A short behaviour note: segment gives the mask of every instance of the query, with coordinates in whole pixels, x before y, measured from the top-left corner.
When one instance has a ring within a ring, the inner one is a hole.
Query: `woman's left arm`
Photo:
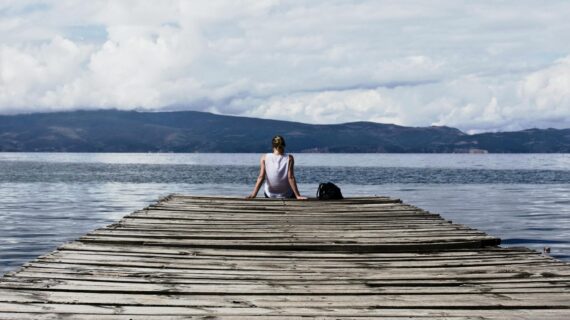
[[[292,155],[289,155],[288,168],[288,180],[292,190],[293,191],[296,198],[296,199],[301,200],[305,200],[308,198],[301,196],[301,195],[298,189],[294,173],[294,159]]]

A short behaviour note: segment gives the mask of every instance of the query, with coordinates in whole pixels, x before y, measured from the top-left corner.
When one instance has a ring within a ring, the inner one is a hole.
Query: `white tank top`
[[[265,155],[265,166],[266,178],[264,186],[264,191],[267,196],[271,198],[288,198],[292,196],[293,192],[289,184],[288,177],[288,169],[289,157],[287,154],[279,155],[269,153]]]

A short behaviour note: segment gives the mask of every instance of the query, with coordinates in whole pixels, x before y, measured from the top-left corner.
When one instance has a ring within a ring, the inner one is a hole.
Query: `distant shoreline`
[[[477,154],[494,153],[518,154],[535,153],[570,153],[570,129],[532,129],[510,132],[467,134],[458,129],[444,126],[412,127],[370,122],[356,122],[340,124],[318,125],[285,121],[219,115],[193,111],[167,112],[145,112],[106,110],[24,114],[20,115],[0,116],[0,152],[65,152],[98,153],[252,153],[268,152],[270,138],[277,134],[283,135],[287,142],[287,151],[297,153],[371,153],[390,154],[431,153],[444,154],[469,153]]]

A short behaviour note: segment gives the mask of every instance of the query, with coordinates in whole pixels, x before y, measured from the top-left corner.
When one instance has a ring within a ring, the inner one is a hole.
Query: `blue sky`
[[[470,132],[514,130],[536,127],[570,128],[570,40],[569,1],[465,1],[457,0],[419,1],[415,0],[391,1],[219,1],[131,1],[125,0],[53,1],[3,0],[0,8],[0,114],[63,110],[113,108],[128,110],[191,110],[317,123],[334,123],[365,120],[413,126],[448,125]]]

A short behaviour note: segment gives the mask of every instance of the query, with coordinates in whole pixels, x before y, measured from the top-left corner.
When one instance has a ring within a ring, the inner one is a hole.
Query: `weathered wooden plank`
[[[503,259],[539,259],[552,262],[552,258],[533,252],[514,252],[494,253],[490,252],[486,254],[474,252],[451,252],[447,254],[442,254],[448,252],[434,252],[432,254],[386,253],[381,255],[365,254],[344,256],[338,255],[294,255],[288,252],[282,255],[275,253],[271,255],[258,255],[247,252],[240,252],[221,250],[208,251],[201,249],[189,252],[167,252],[139,249],[127,250],[132,246],[117,246],[113,247],[103,246],[97,246],[89,247],[83,243],[78,247],[69,247],[75,243],[71,243],[64,248],[44,256],[59,257],[74,254],[89,257],[100,255],[106,255],[118,257],[163,258],[200,260],[220,260],[227,261],[240,260],[265,262],[302,263],[319,263],[328,264],[340,262],[346,263],[396,261],[403,262],[430,261],[439,261],[446,260],[461,261]]]
[[[455,267],[482,266],[500,266],[504,268],[508,266],[550,263],[546,258],[530,256],[524,259],[517,257],[505,257],[501,259],[467,259],[425,260],[401,261],[397,260],[369,261],[358,261],[354,262],[346,261],[322,261],[318,260],[302,261],[293,259],[289,260],[273,260],[243,259],[239,260],[229,259],[206,259],[187,257],[151,257],[129,256],[108,254],[94,255],[68,254],[47,255],[38,259],[37,262],[78,263],[89,264],[93,261],[103,261],[107,263],[118,262],[140,264],[158,264],[162,266],[182,266],[205,267],[209,266],[238,268],[245,267],[271,267],[276,269],[289,268],[310,268],[314,270],[327,269],[348,269],[347,272],[356,269],[398,268],[423,268],[444,267],[448,268]]]
[[[310,284],[306,283],[298,284],[266,283],[233,283],[229,282],[222,285],[218,283],[182,283],[160,282],[130,282],[57,279],[10,277],[0,283],[0,288],[13,289],[25,289],[59,291],[100,292],[133,293],[167,293],[199,295],[204,294],[240,294],[244,292],[251,294],[277,294],[300,295],[318,294],[323,295],[346,294],[374,294],[391,295],[414,294],[470,294],[483,293],[487,294],[530,293],[557,293],[566,294],[570,293],[570,288],[566,284],[545,286],[546,285],[528,285],[508,286],[475,284],[465,285],[446,285],[416,286],[417,287],[371,284],[366,282],[325,284],[317,283]]]
[[[412,263],[416,265],[429,265],[446,264],[451,262],[468,264],[472,262],[478,263],[483,262],[500,262],[506,265],[512,261],[529,260],[545,262],[551,262],[551,259],[538,255],[488,255],[484,256],[480,255],[462,256],[440,256],[433,257],[429,256],[389,257],[364,257],[348,259],[346,258],[329,258],[325,260],[312,258],[276,257],[222,256],[194,254],[190,255],[125,253],[121,252],[111,252],[62,250],[42,257],[42,258],[59,259],[110,260],[133,261],[150,261],[163,262],[167,261],[176,262],[207,263],[248,263],[252,262],[261,263],[305,265],[315,266],[322,265],[327,267],[334,263],[335,266],[374,265],[379,262],[382,265],[391,265],[394,263],[401,265],[408,265]]]
[[[360,283],[385,289],[404,289],[416,293],[424,287],[434,287],[450,289],[460,286],[484,288],[512,288],[545,288],[549,289],[560,288],[567,290],[570,284],[570,276],[553,278],[501,278],[495,279],[491,278],[477,279],[449,279],[442,277],[438,279],[386,279],[380,280],[355,277],[336,278],[317,276],[312,277],[294,276],[289,277],[219,276],[206,274],[182,277],[176,273],[172,276],[161,274],[133,274],[113,272],[68,273],[62,273],[55,269],[47,269],[54,272],[44,272],[40,269],[33,269],[40,272],[28,271],[21,271],[10,281],[19,278],[81,280],[129,283],[157,283],[180,284],[216,284],[222,286],[226,284],[234,285],[241,284],[270,284],[282,286],[293,285],[342,285]]]
[[[455,230],[476,231],[478,230],[461,225],[454,224],[441,220],[425,220],[419,221],[397,220],[363,222],[351,224],[322,220],[319,225],[317,220],[312,222],[306,221],[296,223],[296,221],[286,220],[278,222],[250,221],[219,221],[215,224],[206,224],[200,221],[193,221],[173,219],[159,219],[143,217],[135,218],[126,217],[123,221],[110,225],[107,229],[127,228],[162,229],[179,229],[212,231],[221,230],[234,230],[238,229],[249,230],[253,232],[267,230],[280,230],[306,232],[339,232],[362,231],[386,231],[386,232],[399,230],[406,231],[420,231]],[[317,224],[321,227],[316,230],[315,229]],[[177,221],[180,223],[172,223]]]
[[[205,215],[212,215],[229,216],[238,214],[244,217],[280,217],[284,216],[312,218],[322,216],[333,217],[349,217],[360,216],[364,217],[371,216],[395,216],[399,214],[406,215],[423,215],[440,217],[440,215],[412,207],[398,206],[362,209],[352,209],[349,207],[343,208],[327,209],[323,210],[322,207],[308,212],[306,210],[294,209],[281,210],[268,208],[262,211],[257,208],[240,207],[230,206],[225,208],[219,207],[201,207],[179,206],[158,206],[136,211],[129,215],[150,214],[184,215],[191,214],[200,216]]]
[[[261,247],[275,245],[302,245],[329,246],[349,244],[375,245],[379,248],[386,245],[397,244],[417,244],[418,247],[422,244],[430,245],[442,242],[450,243],[457,242],[475,242],[479,243],[489,241],[489,244],[495,244],[494,237],[483,235],[445,235],[439,236],[435,235],[426,237],[425,238],[414,236],[391,238],[347,238],[346,240],[341,237],[301,237],[273,238],[261,240],[254,237],[246,238],[237,238],[229,236],[225,237],[195,237],[189,236],[184,239],[174,238],[175,242],[167,237],[154,237],[138,235],[129,236],[97,234],[89,234],[78,239],[83,242],[93,241],[108,242],[117,242],[124,243],[131,242],[150,245],[181,246],[190,246],[195,245],[210,246],[226,246],[230,248],[241,244]],[[227,243],[231,241],[231,245]]]
[[[143,294],[93,293],[85,292],[78,296],[70,292],[21,290],[0,289],[0,299],[11,301],[0,302],[0,310],[11,312],[38,312],[34,305],[55,308],[51,311],[72,310],[79,313],[113,314],[115,308],[106,311],[97,309],[99,305],[109,304],[121,309],[122,313],[145,314],[161,314],[161,310],[152,310],[159,307],[184,307],[180,314],[189,314],[200,309],[225,307],[232,310],[226,310],[240,316],[249,306],[251,314],[258,314],[262,310],[294,308],[299,309],[307,309],[304,314],[311,315],[328,314],[321,308],[340,309],[345,309],[347,315],[373,315],[385,308],[439,308],[443,309],[462,308],[496,309],[521,307],[528,309],[544,309],[549,308],[570,310],[567,304],[568,294],[554,293],[510,294],[468,294],[454,295],[452,300],[448,294],[423,295],[420,300],[417,295],[362,295],[344,294],[322,295],[212,295],[157,294]],[[63,303],[71,309],[64,309],[58,303]]]
[[[22,273],[33,272],[48,273],[54,275],[84,275],[92,277],[110,277],[123,279],[127,282],[135,278],[148,279],[157,278],[167,280],[188,279],[205,280],[244,280],[277,281],[312,281],[321,282],[346,280],[350,281],[374,283],[394,283],[401,282],[415,284],[413,283],[434,281],[441,283],[448,281],[466,283],[509,282],[530,282],[534,281],[543,282],[553,282],[560,281],[565,282],[570,273],[552,274],[543,277],[542,272],[522,272],[514,270],[504,271],[498,270],[481,273],[449,273],[415,274],[405,273],[395,274],[353,273],[331,274],[301,271],[293,273],[289,272],[262,272],[258,271],[246,272],[209,272],[205,270],[198,270],[194,271],[165,269],[159,271],[153,270],[145,272],[138,268],[121,268],[99,267],[91,268],[84,266],[69,268],[52,268],[45,266],[30,266],[23,268],[19,273],[9,273],[5,277],[18,276]]]
[[[325,244],[319,243],[285,243],[264,244],[254,243],[250,244],[246,243],[218,244],[206,241],[198,242],[197,241],[191,242],[148,241],[129,241],[130,245],[159,246],[163,246],[167,245],[175,247],[186,248],[227,248],[249,250],[289,250],[293,249],[305,251],[314,250],[330,251],[363,252],[395,252],[410,251],[417,252],[435,250],[442,250],[446,248],[454,249],[455,248],[481,248],[490,245],[496,245],[496,239],[489,239],[488,242],[479,240],[465,241],[433,241],[427,244],[425,242],[407,243],[395,242],[391,244],[380,244],[366,243],[362,244],[348,243],[342,243],[342,241],[335,241],[336,243]],[[92,243],[124,243],[125,239],[108,239],[86,238],[81,241]]]
[[[153,221],[164,223],[171,221],[175,223],[194,224],[198,225],[205,224],[210,224],[215,222],[221,225],[241,225],[245,226],[256,225],[274,225],[281,226],[285,224],[293,225],[306,226],[320,225],[329,226],[335,226],[348,223],[358,226],[388,226],[392,224],[406,224],[410,225],[419,224],[423,224],[444,225],[451,222],[435,217],[426,217],[422,216],[412,217],[402,217],[398,218],[390,217],[386,217],[374,219],[354,219],[350,220],[346,219],[342,220],[324,219],[288,219],[284,216],[281,220],[275,219],[240,219],[237,216],[230,220],[223,217],[217,218],[192,217],[192,215],[177,217],[146,216],[141,215],[139,216],[128,216],[124,218],[125,222],[136,223],[143,223]]]
[[[382,309],[382,313],[367,316],[363,315],[353,316],[343,316],[342,319],[352,320],[357,319],[391,319],[395,320],[412,319],[428,319],[459,320],[474,319],[478,320],[487,319],[520,319],[525,320],[548,319],[555,319],[566,320],[567,312],[563,309],[537,309],[515,310],[511,309],[501,310],[467,309],[411,309],[407,310],[395,309]],[[236,320],[259,319],[283,320],[300,319],[307,319],[307,316],[277,315],[272,314],[254,315],[232,315],[216,313],[199,318],[201,319],[221,319]],[[73,314],[73,319],[103,319],[130,319],[134,320],[149,319],[156,319],[156,315],[115,314],[111,315],[107,314]],[[3,319],[22,319],[28,317],[35,319],[60,319],[69,317],[70,313],[5,313]],[[170,315],[164,312],[159,319],[170,319],[174,320],[183,319],[188,319],[189,315]],[[333,315],[320,315],[311,317],[315,319],[339,319]],[[171,309],[160,308],[161,311],[173,310]]]
[[[501,282],[510,283],[518,281],[522,283],[535,282],[543,282],[555,286],[559,284],[568,285],[567,280],[569,273],[553,272],[557,275],[545,277],[539,272],[530,273],[522,270],[507,272],[487,272],[476,274],[454,274],[442,272],[438,273],[421,273],[412,277],[402,273],[388,276],[376,276],[372,274],[360,274],[356,273],[348,275],[341,273],[317,273],[306,271],[271,271],[253,270],[237,272],[220,270],[214,270],[210,272],[206,270],[185,270],[167,269],[151,270],[143,268],[126,267],[125,271],[116,271],[110,266],[106,268],[96,266],[93,268],[75,269],[76,274],[89,275],[85,279],[101,277],[123,277],[127,283],[133,278],[143,277],[147,280],[155,279],[159,282],[185,283],[189,281],[176,281],[180,279],[189,280],[194,279],[196,283],[208,282],[208,280],[237,280],[234,282],[241,282],[241,280],[260,280],[265,283],[273,283],[288,282],[293,283],[302,282],[308,285],[312,283],[320,284],[349,282],[354,283],[362,283],[368,286],[381,286],[387,284],[405,284],[418,285],[422,283],[437,282],[443,285],[449,282],[467,285],[476,284],[497,283]],[[58,268],[45,268],[34,266],[31,270],[46,273],[59,274]],[[60,278],[74,278],[65,275]]]
[[[386,316],[382,315],[349,317],[342,317],[342,319],[347,320],[365,319],[400,320],[429,319],[454,320],[474,320],[491,319],[486,317],[476,316],[438,316],[434,314],[433,316]],[[245,320],[254,319],[287,320],[306,320],[308,316],[296,316],[266,315],[249,315],[245,316],[227,315],[218,315],[212,315],[200,316],[200,318],[205,319]],[[118,320],[155,320],[157,315],[123,315],[117,314],[113,315],[73,314],[73,318],[79,320],[105,320],[109,319]],[[60,313],[43,314],[35,313],[8,313],[3,315],[2,319],[9,320],[18,320],[26,318],[41,320],[50,320],[67,318],[70,314]],[[193,316],[181,315],[161,315],[159,319],[166,320],[187,320]],[[314,319],[333,319],[338,320],[338,317],[332,316],[315,316]],[[520,319],[529,319],[518,313],[511,312],[513,317],[516,316]],[[541,314],[537,310],[532,313],[524,313],[525,316]],[[511,319],[507,318],[501,317],[493,317],[492,319]],[[552,315],[551,311],[549,314]]]
[[[120,269],[121,271],[142,274],[172,274],[187,277],[199,274],[222,275],[270,277],[299,275],[307,277],[320,276],[325,276],[337,278],[343,276],[382,279],[436,279],[440,278],[455,279],[479,279],[487,277],[504,277],[527,278],[532,276],[551,277],[570,276],[566,265],[560,265],[554,266],[550,263],[522,264],[508,266],[502,269],[495,265],[487,266],[478,266],[456,267],[452,269],[448,267],[441,267],[423,268],[419,267],[397,268],[382,268],[373,273],[372,268],[353,269],[350,274],[342,270],[328,269],[315,270],[311,268],[295,268],[247,267],[235,268],[210,266],[206,267],[180,266],[153,264],[146,264],[122,262],[94,262],[89,264],[80,263],[32,262],[26,267],[58,269],[72,269],[88,272],[93,272],[98,270],[109,271]]]
[[[464,257],[468,256],[505,255],[531,255],[536,256],[540,253],[526,248],[504,248],[488,247],[480,249],[448,249],[440,251],[432,251],[428,253],[406,252],[385,253],[381,252],[364,253],[354,252],[301,251],[287,250],[278,251],[264,250],[239,250],[224,248],[211,249],[205,248],[198,248],[190,250],[181,250],[176,248],[160,246],[149,247],[114,244],[83,243],[78,241],[74,241],[61,246],[60,250],[102,251],[115,252],[125,252],[182,255],[228,257],[267,257],[317,259],[325,259],[338,258],[347,259],[378,258],[389,257],[405,259],[412,257]]]
[[[327,233],[316,232],[315,234],[280,231],[281,232],[248,233],[247,230],[235,230],[232,232],[224,232],[220,233],[212,232],[190,232],[180,231],[176,232],[168,231],[147,231],[141,232],[134,230],[112,229],[96,230],[87,235],[93,237],[99,236],[108,237],[135,237],[139,239],[150,239],[154,238],[165,239],[221,239],[254,240],[262,242],[289,239],[300,241],[307,239],[312,241],[316,239],[327,241],[334,241],[338,239],[348,239],[369,241],[374,240],[386,240],[391,241],[396,239],[453,238],[477,237],[489,238],[486,234],[476,231],[453,230],[434,232],[346,232],[340,235],[331,232]]]

